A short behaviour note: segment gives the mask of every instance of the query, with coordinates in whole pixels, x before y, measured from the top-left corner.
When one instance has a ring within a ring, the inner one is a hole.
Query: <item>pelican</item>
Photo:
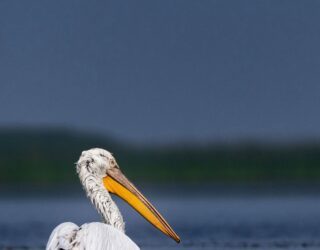
[[[79,227],[75,224],[70,222],[66,222],[59,225],[52,231],[46,247],[47,250],[108,250],[135,250],[140,249],[125,233],[125,224],[122,216],[118,208],[112,199],[110,193],[118,196],[128,203],[142,216],[154,226],[162,232],[173,239],[179,244],[180,238],[155,208],[122,173],[115,159],[111,153],[103,149],[95,148],[85,151],[83,151],[76,165],[76,169],[81,183],[86,194],[101,216],[103,221],[102,223],[99,222],[87,223]]]

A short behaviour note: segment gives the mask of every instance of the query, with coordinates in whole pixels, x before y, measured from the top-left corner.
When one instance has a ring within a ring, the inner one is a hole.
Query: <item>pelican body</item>
[[[95,148],[87,151],[83,151],[76,165],[77,172],[84,190],[87,196],[100,214],[102,218],[102,222],[87,223],[79,227],[75,224],[70,222],[66,222],[59,225],[52,231],[45,250],[136,250],[140,248],[125,234],[125,224],[122,216],[117,206],[111,197],[111,193],[116,195],[123,199],[148,221],[159,230],[179,243],[180,239],[170,226],[154,207],[122,173],[115,159],[111,153],[102,149]]]

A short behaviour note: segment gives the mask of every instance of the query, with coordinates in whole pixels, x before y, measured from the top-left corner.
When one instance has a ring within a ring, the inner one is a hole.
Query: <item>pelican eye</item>
[[[112,159],[110,161],[111,166],[115,167],[116,165],[115,161]]]

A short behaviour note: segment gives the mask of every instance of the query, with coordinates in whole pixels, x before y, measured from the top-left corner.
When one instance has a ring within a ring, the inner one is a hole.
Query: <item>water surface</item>
[[[206,249],[320,249],[320,196],[315,192],[279,192],[275,189],[267,192],[247,192],[247,188],[239,191],[232,190],[225,193],[221,187],[203,190],[185,186],[183,188],[168,190],[164,193],[158,192],[159,188],[143,188],[144,192],[167,219],[182,239],[182,243],[178,245],[151,226],[126,204],[120,200],[115,199],[125,219],[127,234],[143,249],[189,249],[193,250]],[[44,192],[40,195],[22,193],[13,195],[2,195],[0,202],[0,248],[27,249],[43,249],[52,229],[61,222],[72,221],[80,225],[86,222],[101,221],[98,215],[79,187],[70,193],[60,189],[55,192]]]

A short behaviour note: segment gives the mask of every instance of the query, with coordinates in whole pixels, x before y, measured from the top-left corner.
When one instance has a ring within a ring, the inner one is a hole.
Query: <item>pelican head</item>
[[[80,173],[83,171],[83,168],[97,178],[103,179],[103,178],[107,176],[107,172],[112,169],[115,168],[119,168],[118,164],[117,164],[115,159],[112,154],[108,151],[103,149],[98,148],[94,148],[86,151],[83,151],[77,163],[77,172]]]
[[[121,171],[119,166],[111,153],[103,149],[95,148],[85,151],[83,151],[77,163],[77,172],[87,195],[95,206],[104,219],[106,223],[110,224],[124,231],[124,225],[122,217],[117,207],[111,198],[110,193],[117,195],[125,201],[131,206],[143,217],[159,230],[179,243],[180,239],[170,226],[157,210],[125,176]]]

